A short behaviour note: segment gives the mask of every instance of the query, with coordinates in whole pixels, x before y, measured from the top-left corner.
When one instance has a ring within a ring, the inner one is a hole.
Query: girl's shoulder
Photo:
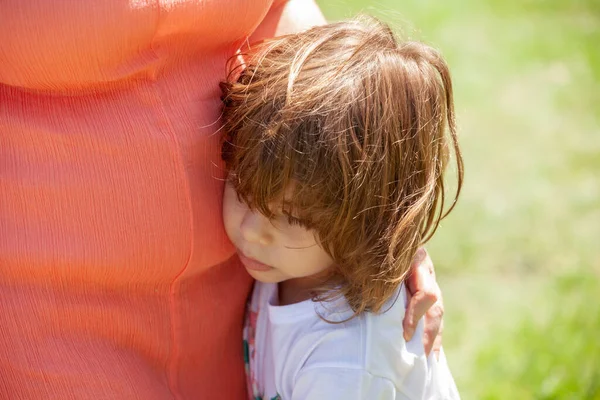
[[[315,366],[322,363],[338,362],[342,357],[347,367],[362,369],[372,374],[390,379],[394,381],[407,372],[405,367],[399,368],[400,364],[413,365],[420,359],[426,363],[424,349],[421,341],[423,326],[423,322],[419,324],[413,340],[406,342],[403,337],[403,322],[407,301],[406,288],[402,284],[393,296],[382,309],[380,313],[365,312],[354,318],[348,319],[354,315],[348,304],[342,299],[328,303],[320,303],[316,306],[317,316],[311,329],[318,337],[310,338],[318,344],[312,349],[311,356],[307,359],[306,366]]]
[[[308,301],[282,307],[274,305],[277,294],[276,285],[258,284],[255,288],[254,297],[262,299],[264,308],[264,327],[269,333],[269,342],[272,347],[273,361],[282,396],[290,397],[295,385],[300,382],[324,379],[328,380],[360,379],[386,386],[391,385],[408,399],[427,398],[456,398],[444,395],[430,397],[428,393],[447,393],[454,385],[445,361],[438,363],[433,356],[426,356],[422,343],[423,323],[419,322],[416,332],[410,341],[404,341],[402,323],[405,314],[406,290],[402,285],[380,314],[365,313],[350,319],[353,313],[344,298],[324,303]],[[336,386],[336,382],[313,382],[317,386],[323,384]]]
[[[353,318],[353,312],[344,298],[340,298],[327,302],[316,302],[308,301],[282,307],[268,305],[270,329],[275,343],[280,343],[278,347],[303,368],[312,368],[337,366],[341,368],[359,369],[391,379],[397,377],[395,371],[405,375],[406,369],[398,370],[398,359],[409,365],[415,365],[416,359],[421,358],[426,362],[421,340],[422,334],[422,323],[420,323],[413,340],[406,342],[403,338],[403,328],[402,323],[405,315],[406,291],[403,284],[380,313],[365,313]],[[260,283],[254,291],[262,293],[263,305],[266,298],[276,295],[276,288]]]

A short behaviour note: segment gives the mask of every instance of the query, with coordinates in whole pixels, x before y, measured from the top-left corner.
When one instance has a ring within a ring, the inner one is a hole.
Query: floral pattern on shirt
[[[258,379],[255,374],[256,369],[255,365],[256,359],[256,332],[259,310],[252,308],[250,300],[247,305],[243,333],[243,349],[247,386],[249,400],[267,400],[259,387]],[[275,396],[268,400],[282,400],[280,395],[276,394]]]

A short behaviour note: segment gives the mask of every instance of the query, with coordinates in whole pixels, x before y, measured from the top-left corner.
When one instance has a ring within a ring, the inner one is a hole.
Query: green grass
[[[564,0],[485,1],[463,0],[401,2],[397,0],[368,1],[322,0],[318,2],[328,18],[334,20],[363,12],[377,16],[395,25],[405,38],[422,40],[440,49],[450,64],[454,78],[456,103],[466,167],[466,181],[458,207],[444,222],[429,247],[437,269],[446,304],[444,345],[457,382],[464,399],[600,399],[600,249],[600,1]]]

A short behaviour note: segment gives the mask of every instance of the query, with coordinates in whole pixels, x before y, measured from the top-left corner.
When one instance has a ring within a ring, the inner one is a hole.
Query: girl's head
[[[459,193],[462,182],[463,167],[455,127],[451,83],[448,67],[437,51],[418,42],[398,42],[389,27],[373,19],[337,23],[313,28],[305,32],[273,39],[260,44],[231,75],[240,73],[238,79],[223,84],[225,142],[223,146],[223,157],[230,172],[225,196],[224,217],[227,230],[250,272],[256,279],[275,282],[316,273],[324,283],[316,297],[323,299],[342,294],[357,313],[368,310],[377,312],[393,294],[408,272],[414,252],[433,234],[444,214],[444,171],[451,150],[457,163]]]

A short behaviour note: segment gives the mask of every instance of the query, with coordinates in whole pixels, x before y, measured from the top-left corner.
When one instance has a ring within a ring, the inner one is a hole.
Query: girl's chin
[[[246,268],[246,270],[251,277],[258,281],[265,283],[278,283],[284,280],[279,277],[278,274],[273,273],[276,269],[272,269],[269,271],[257,271]]]

